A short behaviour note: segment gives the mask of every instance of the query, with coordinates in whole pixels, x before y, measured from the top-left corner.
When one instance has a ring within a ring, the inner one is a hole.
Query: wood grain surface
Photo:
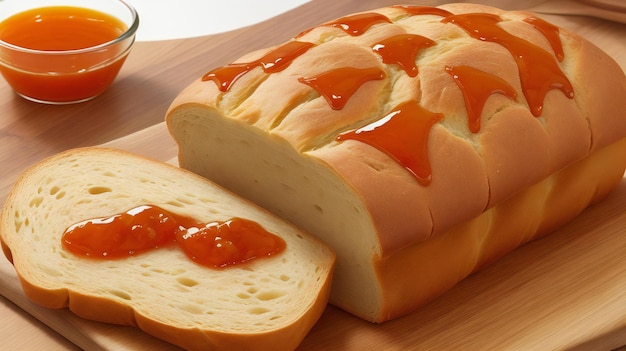
[[[380,325],[370,324],[330,306],[301,346],[300,350],[494,350],[564,349],[577,350],[609,350],[626,345],[626,177],[615,192],[603,202],[590,208],[573,221],[550,236],[522,247],[485,270],[471,276],[449,292],[413,315]],[[247,52],[283,42],[300,31],[322,22],[355,12],[393,4],[396,1],[314,0],[299,8],[257,25],[222,34],[183,40],[137,43],[114,86],[96,99],[82,104],[63,106],[49,106],[32,103],[16,96],[4,81],[0,79],[0,203],[4,202],[10,188],[24,169],[45,157],[66,149],[83,146],[104,144],[125,149],[166,161],[176,157],[176,148],[162,123],[165,112],[173,98],[188,84],[211,68],[228,63]],[[83,320],[66,311],[49,311],[34,305],[24,298],[10,263],[0,258],[0,294],[7,298],[0,300],[0,337],[3,349],[21,350],[40,349],[52,350],[81,349],[95,350],[176,349],[131,327],[112,326]],[[626,69],[626,12],[611,11],[611,21],[590,17],[568,15],[575,9],[569,1],[534,2],[500,1],[484,1],[498,7],[516,9],[535,5],[551,14],[542,16],[558,25],[572,30],[596,43]],[[420,5],[436,5],[444,1],[419,1]],[[594,15],[603,13],[590,11],[576,12]]]

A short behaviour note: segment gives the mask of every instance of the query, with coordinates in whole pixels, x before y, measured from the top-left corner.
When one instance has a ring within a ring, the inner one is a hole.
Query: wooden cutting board
[[[550,236],[524,246],[486,269],[471,276],[446,294],[412,315],[380,325],[367,323],[331,306],[300,346],[299,350],[531,350],[608,350],[626,345],[626,176],[616,190],[604,201],[588,209],[574,220]],[[212,67],[229,62],[245,52],[284,41],[297,32],[321,22],[354,12],[393,4],[389,1],[345,1],[315,0],[302,7],[264,23],[232,33],[190,40],[152,43],[142,46],[139,52],[150,55],[150,68],[141,67],[146,61],[130,61],[128,70],[139,73],[124,81],[117,93],[127,95],[113,100],[141,116],[134,123],[130,114],[121,122],[131,134],[118,138],[122,132],[114,128],[105,129],[112,140],[104,145],[125,149],[165,161],[175,162],[176,148],[163,123],[147,123],[146,109],[160,118],[169,101],[155,100],[155,96],[173,98],[186,83]],[[107,325],[83,320],[66,311],[54,311],[43,309],[29,302],[22,293],[12,267],[0,258],[0,294],[83,349],[94,350],[177,349],[134,328]],[[626,25],[591,18],[550,15],[544,18],[571,29],[590,39],[610,54],[626,69]],[[33,156],[13,164],[9,171],[0,169],[0,195],[3,202],[10,187],[25,164],[56,151],[53,147],[29,151]],[[26,106],[16,101],[13,110],[28,111]],[[61,143],[55,147],[81,146]],[[436,5],[438,1],[430,1],[421,5]],[[555,11],[573,9],[557,6]],[[85,139],[100,144],[99,138]],[[3,149],[0,157],[13,150]],[[511,9],[512,3],[499,6]],[[163,62],[175,59],[176,63]]]
[[[523,350],[609,350],[626,345],[626,174],[617,190],[604,201],[590,208],[564,227],[547,237],[524,246],[482,271],[472,275],[446,294],[412,315],[380,325],[370,324],[329,305],[320,320],[301,345],[299,350],[331,349],[336,350]],[[176,349],[133,328],[114,326],[83,320],[66,311],[53,311],[41,308],[29,302],[23,295],[11,266],[2,261],[0,265],[0,293],[84,349],[93,350],[140,350],[148,347],[164,350]],[[104,145],[123,149],[175,163],[176,148],[163,123]]]

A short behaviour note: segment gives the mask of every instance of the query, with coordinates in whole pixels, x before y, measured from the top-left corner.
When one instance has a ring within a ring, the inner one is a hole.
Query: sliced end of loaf
[[[171,119],[170,130],[179,144],[179,160],[181,167],[202,175],[235,192],[241,194],[281,217],[286,218],[320,237],[337,252],[342,252],[342,257],[338,259],[334,273],[333,291],[339,292],[330,298],[333,304],[349,310],[354,306],[367,309],[367,314],[373,316],[379,313],[380,289],[373,284],[362,284],[377,281],[371,264],[381,253],[376,239],[376,229],[370,219],[363,200],[336,174],[314,157],[303,157],[279,137],[268,136],[257,129],[233,119],[224,118],[205,106],[190,104],[176,110],[177,118]],[[198,162],[209,158],[212,162]],[[362,286],[356,291],[353,286]]]

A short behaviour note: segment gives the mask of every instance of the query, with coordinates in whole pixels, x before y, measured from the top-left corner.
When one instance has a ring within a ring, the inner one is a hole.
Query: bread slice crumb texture
[[[306,331],[319,316],[326,303],[329,278],[332,272],[334,254],[325,246],[294,227],[198,176],[169,165],[145,159],[115,150],[93,148],[73,150],[53,157],[33,167],[22,176],[9,196],[2,214],[1,238],[23,283],[27,295],[40,304],[54,308],[68,307],[81,316],[110,323],[139,325],[148,319],[148,328],[155,323],[179,329],[206,331],[217,333],[250,335],[276,331],[298,323],[304,316],[311,320],[299,328]],[[92,218],[110,216],[143,204],[156,204],[168,211],[204,222],[224,221],[234,217],[245,218],[256,222],[285,241],[286,249],[279,254],[222,269],[213,269],[194,263],[177,246],[168,246],[125,258],[109,260],[77,256],[62,247],[61,236],[70,225]],[[317,316],[307,317],[311,312]]]

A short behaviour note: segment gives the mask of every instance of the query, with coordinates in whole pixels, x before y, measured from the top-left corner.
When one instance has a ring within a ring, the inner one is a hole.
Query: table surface
[[[223,33],[179,40],[138,42],[113,87],[94,100],[77,105],[49,106],[25,101],[14,94],[4,81],[0,80],[0,204],[4,201],[13,183],[25,168],[47,156],[70,148],[107,143],[127,148],[166,160],[175,155],[174,147],[162,125],[165,112],[171,101],[182,89],[209,69],[230,62],[244,53],[288,40],[293,34],[322,22],[354,12],[394,4],[384,0],[314,0],[267,21]],[[564,250],[584,250],[591,232],[607,228],[587,224],[588,220],[611,214],[605,221],[617,220],[623,230],[626,208],[626,178],[615,195],[605,203],[591,209],[574,225],[589,228],[580,239],[572,240],[564,230],[530,245],[500,261],[493,267],[472,277],[417,315],[407,318],[411,324],[434,319],[443,325],[456,323],[454,317],[441,312],[456,301],[470,297],[474,288],[482,284],[509,279],[507,274],[513,268],[531,283],[534,270],[552,269],[551,265],[562,265],[559,254],[568,255],[573,252]],[[588,38],[607,52],[626,70],[626,10],[599,0],[602,6],[589,9],[571,1],[554,0],[532,2],[545,18]],[[587,347],[614,348],[626,344],[626,308],[610,304],[614,299],[626,298],[626,260],[620,258],[626,244],[619,230],[597,248],[614,254],[614,276],[606,278],[607,289],[602,291],[610,305],[604,307],[601,302],[583,310],[588,316],[560,322],[560,328],[589,322],[588,339],[575,339],[581,350]],[[46,320],[47,325],[40,322],[48,312],[38,315],[29,309],[30,314],[8,299],[0,298],[0,339],[6,349],[24,350],[43,348],[47,350],[70,350],[79,348],[67,339],[72,336],[58,334],[59,327]],[[330,307],[301,348],[311,350],[324,345],[338,345],[355,350],[369,344],[388,345],[390,338],[414,338],[410,327],[386,326],[364,326],[345,313]],[[516,1],[482,1],[505,8],[520,8]],[[459,313],[482,314],[470,303],[456,308]],[[613,21],[575,15],[583,13],[601,16]],[[527,260],[542,256],[543,263],[526,264]],[[444,1],[420,1],[421,5],[436,5]],[[503,293],[507,287],[494,287],[493,294]],[[432,327],[427,332],[433,335],[439,331]],[[67,316],[59,311],[60,321]],[[454,336],[462,338],[463,330]],[[115,338],[117,331],[106,337]],[[562,313],[563,318],[573,316]],[[345,326],[336,328],[327,325]]]

